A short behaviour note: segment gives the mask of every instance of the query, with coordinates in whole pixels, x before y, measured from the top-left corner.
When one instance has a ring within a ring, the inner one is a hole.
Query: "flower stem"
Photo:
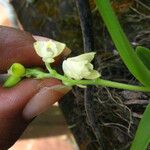
[[[54,72],[57,72],[51,68],[50,64],[45,62],[45,65],[50,74],[54,74]]]
[[[114,82],[115,81],[104,80],[99,78],[95,80],[78,80],[80,81],[74,80],[74,82],[73,80],[74,84],[91,85],[99,85],[105,87],[110,87],[114,88],[123,89],[135,91],[137,91],[150,92],[150,87],[146,87],[140,86],[130,85],[122,83]]]
[[[135,91],[150,92],[150,87],[138,86],[134,85],[130,85],[122,83],[114,82],[115,81],[104,80],[99,78],[94,80],[74,80],[66,77],[62,75],[61,75],[54,70],[47,64],[48,70],[53,74],[43,72],[37,69],[26,69],[26,74],[27,78],[28,76],[32,77],[31,76],[39,78],[39,77],[42,78],[55,78],[60,80],[65,84],[70,86],[81,85],[98,85],[104,87],[110,87],[120,89],[130,90]]]

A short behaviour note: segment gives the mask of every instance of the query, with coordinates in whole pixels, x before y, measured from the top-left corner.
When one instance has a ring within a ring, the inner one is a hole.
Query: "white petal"
[[[93,70],[93,65],[91,63],[87,63],[89,64],[86,64],[86,67],[90,70],[88,71]]]
[[[84,76],[88,76],[90,73],[89,69],[86,67],[86,61],[81,61],[77,62],[75,61],[71,61],[67,59],[67,61],[66,59],[63,63],[63,70],[66,75],[71,78],[77,79],[78,80],[84,78]]]
[[[86,79],[96,79],[100,77],[101,76],[99,72],[95,70],[92,70],[92,71],[89,76],[86,76]]]
[[[75,57],[69,58],[72,59],[74,61],[85,61],[85,60],[89,62],[91,62],[93,60],[96,53],[94,52],[89,52],[91,53],[86,53]]]
[[[36,52],[41,58],[43,55],[43,50],[45,47],[45,41],[38,41],[33,44]]]
[[[83,88],[87,88],[87,86],[83,85],[77,85],[78,87]]]
[[[82,71],[84,64],[79,62],[75,62],[75,63],[71,61],[67,60],[65,60],[64,62],[63,60],[63,64],[62,68],[63,66],[63,70],[65,74],[65,75],[71,78],[77,79],[78,80],[83,78],[79,75],[82,74],[80,72]]]
[[[57,51],[57,56],[62,53],[66,46],[66,44],[56,41],[54,41],[56,45],[58,52]]]

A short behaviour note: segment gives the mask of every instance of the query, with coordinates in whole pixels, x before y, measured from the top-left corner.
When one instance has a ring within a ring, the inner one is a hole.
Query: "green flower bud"
[[[3,87],[7,87],[8,88],[13,86],[17,84],[21,79],[20,77],[16,76],[9,76],[7,80],[5,82],[3,86]]]
[[[6,88],[11,87],[17,84],[25,74],[26,73],[26,69],[25,68],[22,64],[16,63],[14,63],[10,68],[8,71],[9,76],[5,82],[3,86],[4,87],[8,87]]]
[[[25,68],[22,64],[16,63],[14,63],[10,68],[8,71],[8,74],[14,76],[20,77],[24,76],[25,72],[26,72]]]

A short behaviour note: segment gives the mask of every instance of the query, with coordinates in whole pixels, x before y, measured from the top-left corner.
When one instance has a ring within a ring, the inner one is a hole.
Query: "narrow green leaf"
[[[148,69],[150,70],[150,49],[140,46],[138,46],[137,48],[136,46],[136,51],[137,55]]]
[[[113,10],[109,1],[110,0],[96,0],[96,3],[99,11],[106,25],[109,32],[116,47],[122,59],[128,68],[130,72],[134,75],[136,79],[140,81],[143,85],[148,86],[150,86],[150,70],[148,70],[148,69],[139,58],[136,53],[132,47],[125,34]]]
[[[150,85],[150,71],[146,66],[142,60],[137,54],[132,47],[123,31],[115,14],[113,10],[109,1],[110,0],[96,0],[96,3],[99,11],[106,25],[108,30],[117,49],[122,59],[128,68],[129,70],[135,77],[137,79],[144,85],[149,87]],[[131,150],[145,150],[148,145],[150,141],[150,104],[149,104],[145,111],[142,119],[138,128],[133,144]]]
[[[146,109],[141,120],[136,133],[135,137],[130,150],[146,150],[146,149],[148,146],[150,142],[150,104],[149,104]]]

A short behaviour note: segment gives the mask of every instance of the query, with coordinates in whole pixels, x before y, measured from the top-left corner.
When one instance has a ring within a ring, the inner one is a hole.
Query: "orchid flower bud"
[[[21,77],[25,74],[26,71],[24,66],[22,64],[18,63],[14,63],[10,68],[8,71],[8,74],[11,75]]]
[[[34,43],[34,47],[37,54],[41,57],[42,57],[42,59],[43,61],[48,63],[52,63],[54,62],[54,58],[62,53],[66,46],[64,43],[57,42],[57,41],[50,40],[48,41],[38,41]]]
[[[63,69],[64,73],[67,77],[72,78],[77,80],[86,79],[95,79],[100,77],[101,76],[99,72],[93,69],[93,64],[92,66],[91,62],[94,58],[95,54],[95,52],[89,52],[91,53],[87,53],[74,57],[66,59],[68,60],[63,61]]]
[[[8,71],[8,75],[9,75],[3,86],[6,87],[11,87],[17,84],[25,74],[26,72],[25,67],[22,65],[18,63],[14,63],[10,68]]]

